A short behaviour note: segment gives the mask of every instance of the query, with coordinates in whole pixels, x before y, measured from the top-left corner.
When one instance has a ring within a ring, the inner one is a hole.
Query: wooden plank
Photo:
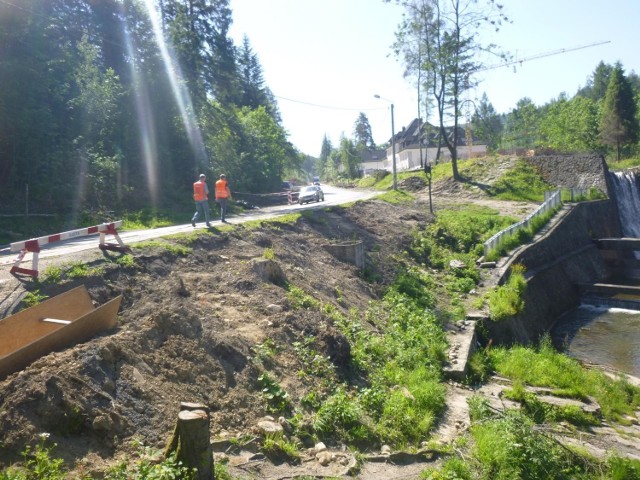
[[[45,335],[62,327],[61,325],[51,323],[41,322],[41,318],[54,318],[72,321],[93,310],[93,303],[84,285],[83,285],[46,300],[41,303],[0,320],[0,359],[11,352],[28,344]]]
[[[75,294],[81,299],[86,295],[91,308],[75,319],[65,320],[63,315],[56,315],[64,318],[54,318],[45,315],[44,319],[55,320],[59,322],[43,322],[43,315],[39,315],[33,323],[31,314],[19,316],[30,325],[40,325],[39,336],[23,331],[20,326],[26,327],[14,322],[9,323],[24,343],[10,351],[7,351],[7,346],[15,342],[4,341],[4,351],[0,356],[0,379],[24,368],[37,359],[53,351],[62,349],[88,340],[97,334],[110,329],[116,325],[118,311],[122,299],[121,295],[94,309],[86,290],[83,285]],[[67,303],[69,296],[63,298],[63,304]],[[0,332],[0,342],[6,340]],[[55,302],[50,304],[57,308],[58,304]],[[4,328],[4,333],[8,333],[8,329]],[[59,295],[50,300],[58,299]],[[0,321],[0,327],[5,320]]]

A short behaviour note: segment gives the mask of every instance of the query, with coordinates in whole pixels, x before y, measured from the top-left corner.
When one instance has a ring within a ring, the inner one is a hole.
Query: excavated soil
[[[97,305],[123,294],[117,328],[87,342],[40,358],[22,371],[0,381],[0,467],[19,461],[23,447],[37,443],[39,433],[50,433],[49,442],[57,444],[54,455],[63,458],[79,472],[96,476],[109,465],[138,451],[133,439],[155,449],[164,449],[174,427],[181,402],[205,403],[211,411],[211,435],[216,441],[216,461],[228,461],[230,472],[243,478],[290,478],[305,475],[376,479],[415,478],[435,457],[426,451],[409,457],[396,452],[380,457],[380,445],[371,445],[368,459],[356,473],[353,455],[339,445],[327,445],[333,455],[320,463],[304,438],[303,461],[297,466],[266,461],[255,449],[231,450],[226,439],[259,436],[257,424],[269,415],[258,378],[266,368],[296,403],[311,389],[310,380],[299,374],[303,367],[293,345],[314,336],[317,355],[329,357],[339,378],[349,378],[350,344],[324,312],[295,307],[287,293],[287,285],[297,286],[324,304],[330,304],[346,316],[353,307],[363,311],[371,301],[378,299],[395,272],[395,258],[411,243],[411,231],[432,222],[426,189],[420,185],[412,187],[419,199],[413,206],[396,206],[375,199],[346,208],[330,208],[301,217],[296,224],[268,223],[250,230],[239,224],[229,231],[198,236],[185,256],[160,247],[134,248],[135,266],[122,267],[95,253],[84,254],[82,260],[104,268],[102,275],[49,285],[15,279],[3,271],[0,277],[0,312],[6,315],[16,308],[16,298],[35,288],[50,297],[84,283]],[[534,204],[503,202],[483,198],[481,188],[437,185],[433,191],[434,210],[458,202],[476,202],[499,208],[505,214],[522,217],[535,208]],[[451,383],[447,414],[435,435],[442,441],[450,441],[469,424],[466,409],[467,388]],[[363,240],[366,260],[366,271],[333,257],[324,246],[354,240]],[[262,345],[277,345],[276,355],[260,355]]]

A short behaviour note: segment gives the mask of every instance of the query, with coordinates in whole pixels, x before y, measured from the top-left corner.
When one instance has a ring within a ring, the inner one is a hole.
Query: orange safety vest
[[[198,181],[193,184],[194,199],[195,201],[199,201],[208,200],[208,199],[205,188],[206,184],[205,182]]]
[[[227,198],[231,195],[230,194],[227,184],[227,180],[221,179],[216,182],[215,187],[215,195],[216,199],[223,198]]]

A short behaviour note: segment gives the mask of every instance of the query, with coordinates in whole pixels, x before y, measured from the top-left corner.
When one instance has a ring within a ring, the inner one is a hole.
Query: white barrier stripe
[[[122,219],[114,222],[105,223],[95,226],[69,231],[63,232],[59,234],[50,235],[24,241],[16,242],[10,244],[10,252],[18,252],[24,249],[28,243],[36,242],[38,246],[40,246],[59,241],[88,235],[96,233],[106,232],[112,228],[114,229],[119,228],[122,224]]]

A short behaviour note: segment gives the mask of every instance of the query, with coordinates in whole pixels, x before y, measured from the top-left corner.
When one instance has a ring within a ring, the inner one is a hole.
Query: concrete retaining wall
[[[511,264],[522,264],[526,267],[527,286],[525,294],[525,310],[515,317],[496,323],[489,321],[485,322],[487,335],[495,343],[507,344],[536,342],[543,333],[548,331],[559,317],[577,306],[580,300],[579,284],[605,281],[609,275],[606,264],[593,239],[609,237],[619,237],[621,232],[617,209],[614,202],[609,200],[578,203],[571,207],[554,220],[548,231],[533,243],[522,248],[502,267],[506,275]],[[498,283],[502,283],[507,279],[505,274]]]

